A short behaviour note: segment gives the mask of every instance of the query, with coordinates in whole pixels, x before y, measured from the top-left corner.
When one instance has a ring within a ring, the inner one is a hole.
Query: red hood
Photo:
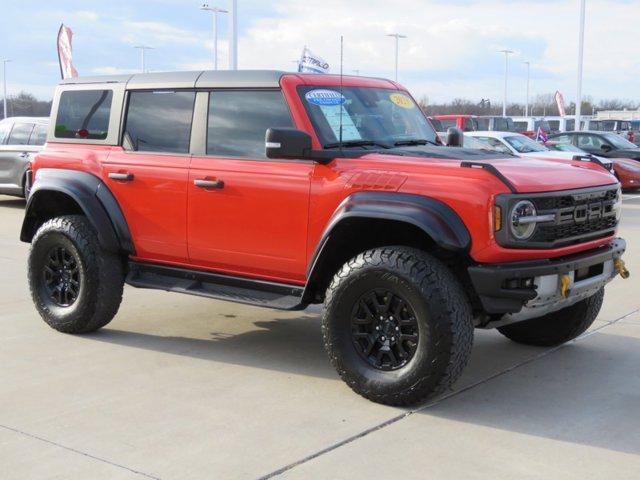
[[[525,193],[584,188],[611,184],[617,182],[615,177],[598,165],[579,161],[522,159],[514,160],[508,159],[490,161],[504,176],[508,178],[518,191]]]
[[[503,175],[508,179],[518,192],[525,193],[543,192],[585,188],[612,184],[617,183],[616,178],[597,164],[582,161],[552,160],[544,160],[528,158],[491,159],[473,160],[474,162],[491,164]],[[432,158],[420,156],[372,154],[366,158],[379,160],[384,163],[386,169],[401,170],[406,173],[410,172],[423,173],[430,175],[443,175],[449,177],[467,177],[472,176],[478,179],[489,179],[496,182],[496,177],[487,170],[479,169],[464,169],[460,167],[461,160]]]
[[[624,158],[611,158],[615,166],[620,166],[626,169],[633,171],[640,171],[640,161]]]

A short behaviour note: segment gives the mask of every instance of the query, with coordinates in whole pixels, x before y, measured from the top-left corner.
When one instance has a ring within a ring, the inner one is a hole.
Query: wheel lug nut
[[[399,331],[399,327],[396,326],[395,329],[397,331]]]
[[[391,337],[391,340],[392,342],[395,341],[395,337]]]
[[[380,326],[376,326],[375,328],[376,330],[380,330]]]
[[[385,341],[386,339],[385,335],[384,337],[383,335],[381,338],[382,341]]]

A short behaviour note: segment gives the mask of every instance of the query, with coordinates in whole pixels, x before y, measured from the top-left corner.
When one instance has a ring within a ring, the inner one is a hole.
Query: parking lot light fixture
[[[142,73],[146,73],[146,64],[145,51],[148,50],[153,49],[153,47],[142,45],[137,45],[139,46],[134,46],[135,49],[139,49],[141,52],[141,71]]]
[[[213,12],[213,35],[214,43],[213,47],[214,53],[214,70],[218,70],[218,13],[228,13],[228,10],[223,9],[215,6],[211,7],[206,3],[202,5],[201,10]]]
[[[395,80],[397,83],[398,79],[398,68],[399,46],[399,39],[403,39],[408,37],[406,36],[398,33],[394,33],[392,34],[388,34],[387,36],[396,38],[395,39]]]
[[[500,51],[500,53],[504,53],[505,57],[505,64],[504,83],[503,106],[503,117],[506,117],[507,99],[508,82],[509,64],[509,55],[515,52],[511,50],[505,49]]]
[[[529,112],[530,90],[530,62],[528,61],[524,61],[526,62],[522,62],[527,66],[526,95],[525,112],[525,116],[529,117]]]

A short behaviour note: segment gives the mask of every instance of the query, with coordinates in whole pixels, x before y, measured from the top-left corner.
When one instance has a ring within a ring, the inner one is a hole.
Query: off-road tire
[[[325,348],[333,365],[343,380],[357,393],[375,402],[391,405],[409,405],[418,403],[441,394],[455,382],[468,362],[472,348],[474,331],[470,304],[460,283],[442,262],[420,250],[400,246],[373,249],[362,253],[348,261],[336,274],[326,292],[322,321],[322,331]],[[383,371],[371,366],[358,352],[351,335],[351,313],[355,304],[368,289],[381,287],[396,292],[410,303],[418,322],[419,336],[416,349],[410,361],[397,370]]]
[[[123,260],[116,254],[104,251],[100,246],[96,232],[85,216],[77,215],[70,215],[57,217],[46,221],[37,231],[32,241],[28,263],[28,280],[33,301],[39,313],[47,324],[60,332],[77,334],[95,331],[108,324],[116,314],[122,299],[124,280]],[[74,302],[68,306],[61,306],[54,301],[47,292],[44,270],[51,251],[61,246],[74,256],[78,266],[80,282],[79,291]]]
[[[582,334],[592,325],[599,313],[604,299],[604,289],[600,289],[596,294],[573,305],[558,311],[533,319],[497,328],[499,332],[511,340],[518,343],[537,346],[554,346],[562,344],[574,339]]]

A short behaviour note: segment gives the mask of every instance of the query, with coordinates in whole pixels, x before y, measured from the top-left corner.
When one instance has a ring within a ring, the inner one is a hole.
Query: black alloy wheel
[[[65,247],[58,245],[50,250],[43,271],[44,287],[51,301],[59,307],[68,307],[72,305],[78,297],[80,290],[80,278],[81,274],[79,265],[79,261],[73,253]]]
[[[375,289],[364,294],[354,306],[351,317],[351,330],[353,343],[359,355],[368,363],[377,369],[388,371],[402,368],[414,357],[418,345],[419,335],[419,329],[415,312],[405,298],[386,289]]]

